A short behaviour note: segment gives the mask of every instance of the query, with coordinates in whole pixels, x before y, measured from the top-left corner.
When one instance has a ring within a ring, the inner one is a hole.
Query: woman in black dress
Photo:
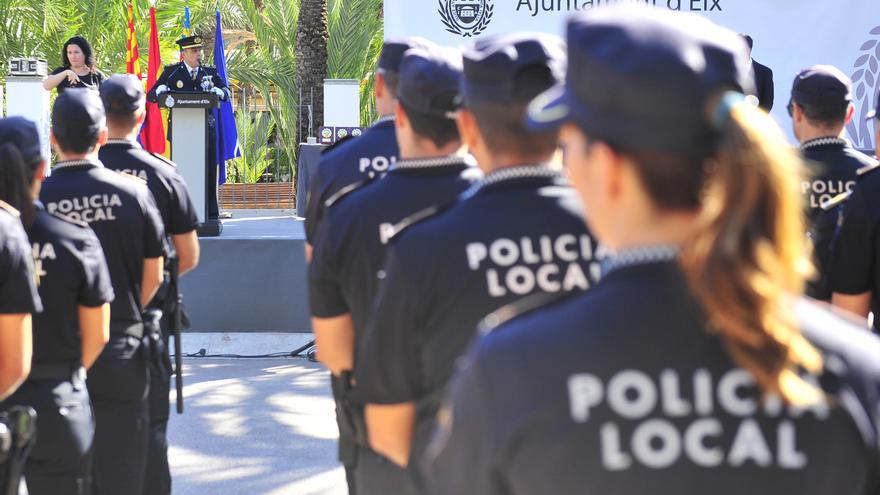
[[[49,90],[57,87],[59,94],[68,88],[84,88],[97,90],[105,78],[103,74],[96,69],[94,55],[92,48],[88,41],[80,36],[75,36],[66,41],[62,49],[62,66],[55,69],[43,82],[44,89]]]

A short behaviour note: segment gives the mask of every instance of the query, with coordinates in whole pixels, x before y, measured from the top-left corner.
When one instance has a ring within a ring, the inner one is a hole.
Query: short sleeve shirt
[[[140,293],[144,259],[162,257],[165,253],[164,225],[148,188],[142,180],[109,170],[97,161],[70,161],[59,163],[43,184],[40,197],[48,212],[57,214],[86,223],[92,228],[102,246],[110,273],[115,298],[111,305],[111,331],[120,332],[128,327],[142,322],[140,299]]]
[[[19,217],[4,205],[0,205],[0,314],[13,314],[34,313],[42,311],[42,304],[36,289],[35,274],[31,254],[31,249]]]
[[[666,261],[621,267],[606,274],[593,290],[535,311],[492,330],[478,342],[452,385],[450,404],[438,416],[439,430],[423,461],[430,494],[543,494],[552,485],[554,493],[675,494],[687,493],[740,494],[774,494],[877,493],[877,428],[880,342],[874,336],[805,301],[795,308],[804,333],[825,356],[825,372],[811,379],[828,394],[829,400],[800,408],[787,406],[774,395],[764,401],[751,374],[735,366],[719,338],[707,331],[676,261]]]
[[[74,362],[81,360],[81,341],[78,320],[78,306],[98,307],[113,300],[114,294],[109,272],[100,242],[92,230],[84,223],[67,220],[62,217],[50,214],[39,205],[34,223],[27,230],[32,245],[40,296],[44,304],[44,311],[33,318],[33,363],[49,363]]]
[[[308,242],[314,244],[318,227],[323,219],[326,208],[326,201],[343,188],[352,184],[381,177],[397,160],[399,152],[395,134],[393,118],[382,118],[359,137],[350,139],[327,151],[322,156],[315,174],[310,181],[305,214],[305,228]]]
[[[803,181],[801,188],[807,207],[807,215],[811,223],[815,222],[822,212],[821,205],[841,194],[849,193],[855,185],[859,169],[876,164],[874,160],[866,155],[854,149],[845,138],[826,137],[811,140],[804,142],[801,147],[801,153],[811,168],[812,178]]]
[[[91,89],[97,92],[105,78],[101,72],[96,70],[84,76],[79,76],[79,81],[72,84],[65,78],[56,86],[58,93],[62,93],[66,89],[70,88]],[[59,67],[52,71],[51,75],[56,75],[71,68],[69,67]]]

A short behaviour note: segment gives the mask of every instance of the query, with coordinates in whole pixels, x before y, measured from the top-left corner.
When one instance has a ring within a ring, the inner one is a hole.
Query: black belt
[[[69,380],[80,374],[85,378],[85,370],[79,362],[63,362],[61,363],[41,363],[33,364],[30,372],[28,376],[28,380]]]

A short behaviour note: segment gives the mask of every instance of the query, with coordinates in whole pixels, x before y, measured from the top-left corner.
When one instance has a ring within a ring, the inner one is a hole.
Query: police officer
[[[203,39],[199,34],[182,38],[176,42],[181,50],[182,60],[175,64],[167,65],[147,95],[147,100],[154,103],[165,93],[172,91],[199,92],[205,91],[203,84],[208,77],[210,82],[208,91],[217,95],[221,101],[226,101],[231,97],[227,82],[220,77],[216,67],[201,65]],[[209,117],[208,148],[210,156],[208,160],[208,191],[208,219],[219,219],[219,208],[217,200],[217,167],[212,165],[216,162],[215,135],[213,117]],[[168,128],[168,140],[172,132],[171,117],[169,113]]]
[[[5,399],[22,383],[30,371],[32,350],[32,314],[42,311],[42,304],[36,288],[34,270],[29,243],[21,221],[22,213],[7,202],[0,199],[0,401]],[[24,177],[13,179],[5,174],[0,177],[0,198],[16,192],[27,216],[32,216],[32,207],[20,190]],[[1,147],[0,151],[7,155],[17,153],[9,147]]]
[[[164,245],[164,228],[150,191],[142,180],[106,169],[97,158],[99,148],[108,141],[103,105],[97,92],[70,89],[59,96],[53,105],[51,140],[60,160],[44,183],[39,196],[48,211],[88,223],[99,239],[107,260],[115,297],[111,305],[110,341],[90,371],[87,383],[94,410],[96,423],[94,449],[93,493],[140,493],[144,483],[149,423],[147,397],[149,388],[148,351],[144,343],[143,309],[152,298],[162,280]]]
[[[350,374],[356,364],[356,347],[368,318],[391,227],[410,214],[430,206],[451,201],[480,176],[470,157],[458,153],[462,143],[454,120],[461,74],[461,53],[455,50],[435,47],[409,49],[401,62],[395,128],[401,156],[384,177],[357,190],[342,190],[327,201],[328,208],[319,230],[309,271],[310,302],[313,328],[318,348],[318,357],[333,373],[336,386],[350,387]],[[356,489],[360,495],[378,493],[409,493],[412,489],[403,471],[368,449],[358,448],[355,473]],[[360,421],[360,412],[344,406],[343,411]]]
[[[0,408],[15,406],[30,406],[38,413],[39,433],[27,460],[24,471],[29,495],[83,494],[90,493],[92,446],[94,427],[92,410],[85,382],[85,372],[97,359],[109,337],[110,303],[114,295],[105,258],[97,237],[86,224],[49,213],[37,202],[35,216],[27,230],[35,263],[40,296],[45,310],[34,316],[32,368],[27,380]],[[15,145],[20,152],[12,159],[3,159],[0,174],[19,173],[27,178],[27,193],[31,202],[38,194],[45,171],[37,127],[31,122],[19,116],[0,120],[0,145]]]
[[[801,144],[802,155],[810,164],[814,173],[813,177],[804,179],[801,190],[806,204],[811,238],[814,246],[815,260],[819,276],[809,284],[808,294],[816,299],[831,300],[831,293],[827,271],[831,245],[838,218],[837,211],[827,214],[822,213],[832,209],[834,204],[845,198],[856,182],[858,170],[875,165],[876,161],[853,148],[843,136],[845,127],[851,120],[855,110],[852,101],[852,84],[850,79],[834,66],[816,65],[799,73],[794,82],[788,109],[791,116],[795,135]]]
[[[399,153],[394,128],[395,101],[399,77],[400,63],[406,50],[419,46],[423,46],[428,42],[417,38],[399,38],[385,40],[378,61],[375,76],[375,102],[380,118],[357,139],[347,139],[323,151],[319,165],[310,181],[305,217],[305,228],[308,246],[314,242],[318,226],[323,218],[327,199],[344,187],[384,175],[397,158]]]
[[[880,320],[875,313],[880,306],[880,203],[877,199],[880,192],[880,176],[877,165],[863,167],[860,171],[857,183],[843,205],[841,225],[836,235],[831,264],[831,284],[833,292],[833,305],[862,317],[867,317],[870,312],[874,310],[873,327],[875,332],[880,331]],[[880,113],[880,98],[878,98],[878,109],[869,113],[868,120],[878,119]],[[877,147],[880,156],[880,120],[876,125],[878,132]]]
[[[169,255],[178,258],[179,274],[189,271],[198,264],[199,246],[196,230],[199,222],[196,211],[184,181],[176,169],[176,165],[160,155],[146,151],[135,141],[146,114],[143,86],[133,75],[112,75],[101,87],[100,94],[106,113],[109,139],[99,150],[99,159],[109,169],[133,175],[145,180],[155,201],[173,250]],[[144,494],[171,494],[171,479],[167,456],[167,425],[169,417],[169,397],[171,370],[168,341],[169,337],[168,322],[175,308],[176,298],[169,297],[170,276],[166,276],[165,282],[149,307],[163,311],[162,326],[163,345],[159,350],[162,356],[154,356],[150,368],[150,439]],[[166,258],[166,268],[171,265]]]
[[[452,386],[451,405],[439,414],[440,429],[427,454],[431,494],[655,493],[772,494],[877,493],[876,427],[854,428],[853,424],[876,425],[880,341],[799,296],[805,260],[799,187],[803,165],[769,115],[749,104],[742,92],[751,86],[746,49],[738,35],[695,15],[630,6],[594,10],[572,18],[568,25],[569,66],[565,86],[536,99],[529,118],[538,129],[560,124],[567,168],[585,204],[591,230],[616,253],[596,287],[494,327],[479,342]],[[517,307],[493,315],[496,322],[516,313]]]
[[[556,150],[558,130],[530,134],[522,122],[527,105],[535,96],[559,82],[565,71],[565,44],[555,36],[521,34],[486,38],[464,53],[463,105],[459,113],[459,128],[464,141],[486,175],[463,199],[445,212],[408,228],[397,229],[388,249],[384,273],[366,335],[356,376],[357,398],[366,402],[365,416],[372,448],[404,467],[418,459],[429,436],[443,388],[454,369],[454,362],[472,340],[477,323],[487,314],[530,293],[586,290],[599,279],[598,246],[586,229],[579,198],[559,171],[548,166]]]

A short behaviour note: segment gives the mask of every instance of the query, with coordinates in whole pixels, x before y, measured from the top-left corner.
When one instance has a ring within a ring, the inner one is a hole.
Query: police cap
[[[494,36],[478,41],[463,54],[463,79],[461,92],[464,103],[475,100],[503,102],[510,102],[529,88],[522,88],[523,82],[519,76],[527,70],[537,67],[547,69],[547,86],[539,89],[544,89],[561,82],[565,74],[565,43],[557,36],[546,34],[521,33]]]
[[[846,108],[852,101],[852,83],[849,77],[834,66],[826,65],[816,65],[800,72],[794,79],[791,98],[794,102],[821,110],[833,111]]]
[[[652,8],[629,5],[599,9],[570,18],[567,26],[568,66],[565,83],[546,92],[533,101],[528,112],[528,124],[536,129],[557,126],[566,121],[574,121],[590,136],[627,149],[706,154],[713,149],[715,135],[705,111],[708,100],[719,90],[731,89],[749,93],[754,85],[747,46],[740,36],[697,15],[671,12]]]
[[[111,113],[133,113],[144,105],[145,97],[143,86],[134,74],[117,74],[111,76],[100,85],[99,92],[102,101],[106,112]]]
[[[424,38],[416,37],[401,37],[385,40],[377,63],[377,68],[382,71],[399,72],[400,66],[405,52],[412,48],[427,46],[433,44]]]
[[[203,39],[200,35],[184,36],[176,42],[181,50],[189,48],[197,48],[202,47],[203,43]]]
[[[21,116],[14,116],[6,118],[0,118],[0,145],[8,143],[15,145],[26,163],[30,164],[34,164],[44,159],[43,155],[38,131],[35,123]]]
[[[462,71],[461,51],[447,47],[427,46],[414,48],[405,52],[400,68],[398,91],[398,99],[410,110],[434,116],[452,119],[456,110]]]
[[[98,93],[87,89],[68,89],[59,95],[54,102],[51,118],[52,130],[53,134],[64,137],[67,142],[85,142],[96,139],[99,133],[106,125],[104,108]]]

